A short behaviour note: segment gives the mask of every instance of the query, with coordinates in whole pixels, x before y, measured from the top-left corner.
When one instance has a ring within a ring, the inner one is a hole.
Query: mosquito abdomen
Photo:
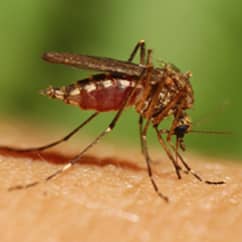
[[[41,94],[46,95],[52,98],[63,100],[65,103],[73,105],[78,106],[82,109],[87,110],[95,110],[101,112],[112,111],[120,109],[124,101],[127,99],[130,92],[134,88],[135,84],[134,78],[129,77],[128,80],[127,76],[115,75],[98,74],[93,76],[90,78],[79,81],[77,83],[66,86],[59,88],[49,87],[41,92]],[[132,97],[130,99],[129,105],[133,105],[137,97],[140,93],[142,87],[139,87]]]

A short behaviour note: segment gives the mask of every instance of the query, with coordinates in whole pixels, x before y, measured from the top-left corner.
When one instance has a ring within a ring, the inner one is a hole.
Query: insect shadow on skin
[[[146,49],[145,42],[142,40],[136,44],[127,61],[122,61],[109,58],[72,54],[68,53],[48,52],[43,55],[43,59],[49,62],[57,64],[62,64],[82,69],[88,69],[101,72],[101,74],[97,74],[70,85],[59,88],[49,87],[41,92],[41,94],[64,101],[65,103],[77,106],[84,110],[94,110],[96,111],[77,127],[64,137],[54,142],[38,147],[24,149],[2,146],[2,148],[17,152],[38,152],[46,150],[68,140],[82,128],[101,113],[111,111],[116,111],[115,115],[108,126],[90,143],[67,163],[63,168],[58,170],[44,179],[46,181],[50,180],[69,169],[80,160],[83,155],[102,138],[113,130],[125,108],[132,106],[134,107],[139,116],[139,133],[141,144],[141,150],[146,162],[149,178],[156,193],[164,200],[168,202],[168,197],[161,192],[154,178],[150,163],[151,161],[146,138],[148,129],[152,126],[156,133],[159,142],[174,166],[177,177],[181,180],[181,171],[192,174],[198,181],[213,185],[224,184],[224,181],[213,181],[205,180],[194,171],[190,167],[183,158],[179,150],[185,151],[184,137],[187,133],[192,132],[192,123],[186,111],[192,107],[194,100],[194,96],[191,84],[189,80],[191,76],[190,72],[182,73],[175,65],[167,63],[163,63],[162,67],[157,68],[152,65],[152,49]],[[169,129],[159,129],[159,124],[170,115],[173,119]],[[16,190],[32,187],[40,183],[40,180],[26,185],[19,185],[9,188],[9,190]],[[140,63],[136,64],[131,62],[139,51],[140,57]],[[171,136],[175,136],[176,140],[175,144],[172,143]],[[162,138],[166,134],[166,139]]]

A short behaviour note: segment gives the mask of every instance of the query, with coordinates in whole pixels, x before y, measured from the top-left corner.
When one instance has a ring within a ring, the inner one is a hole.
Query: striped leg
[[[150,163],[151,163],[151,159],[148,150],[147,141],[147,137],[146,139],[148,129],[150,122],[150,120],[148,120],[142,131],[141,133],[140,131],[140,138],[141,142],[142,152],[145,157],[146,165],[147,165],[147,169],[149,177],[150,180],[153,187],[155,191],[158,195],[160,197],[167,202],[169,201],[168,197],[162,194],[159,189],[157,184],[156,183],[154,179],[153,174]],[[140,120],[142,120],[142,117],[140,117]]]

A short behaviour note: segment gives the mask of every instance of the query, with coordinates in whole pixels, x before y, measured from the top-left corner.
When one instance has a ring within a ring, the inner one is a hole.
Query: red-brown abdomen
[[[90,78],[79,81],[75,84],[60,88],[54,88],[50,87],[43,91],[42,94],[50,96],[50,97],[63,100],[65,103],[74,105],[78,106],[82,109],[89,110],[95,110],[101,112],[111,111],[115,110],[119,110],[124,102],[128,97],[128,95],[133,89],[138,77],[129,77],[122,75],[113,75],[99,74],[93,76]],[[135,102],[139,94],[141,93],[142,87],[136,89],[134,94],[130,100],[128,105],[133,105]]]

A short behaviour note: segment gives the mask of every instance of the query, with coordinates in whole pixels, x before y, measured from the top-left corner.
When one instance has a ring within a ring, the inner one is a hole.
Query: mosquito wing
[[[100,71],[104,72],[119,73],[134,76],[140,76],[142,72],[143,68],[140,66],[136,64],[128,62],[113,59],[109,58],[90,56],[86,55],[82,55],[67,53],[49,52],[45,52],[42,58],[46,61],[57,64],[62,64],[74,67],[81,69],[86,69]]]

